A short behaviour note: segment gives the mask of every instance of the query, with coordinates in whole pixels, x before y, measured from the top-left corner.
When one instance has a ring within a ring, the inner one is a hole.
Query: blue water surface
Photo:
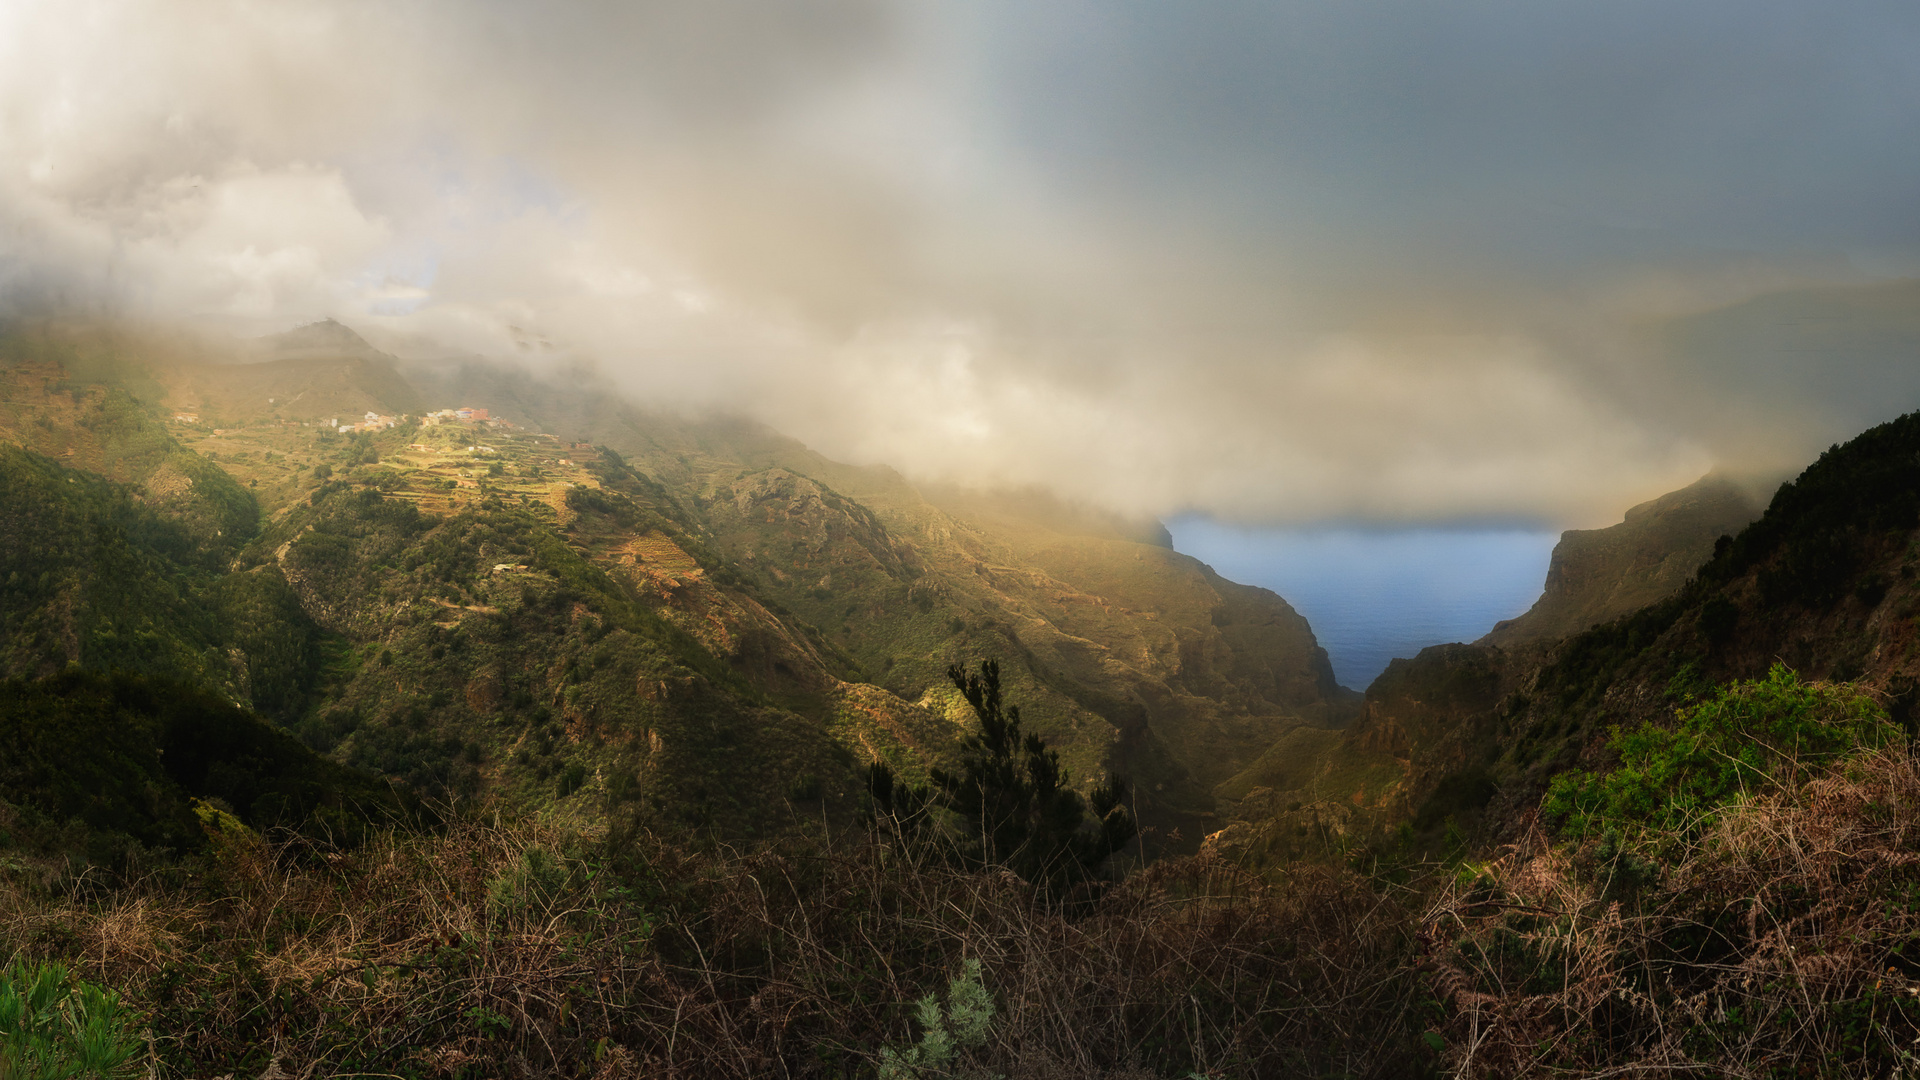
[[[1306,617],[1342,685],[1362,690],[1396,657],[1410,657],[1431,644],[1478,639],[1498,621],[1524,613],[1540,595],[1557,532],[1522,528],[1431,528],[1384,530],[1352,528],[1248,528],[1190,515],[1167,522],[1176,550],[1200,559],[1230,580],[1272,589]]]

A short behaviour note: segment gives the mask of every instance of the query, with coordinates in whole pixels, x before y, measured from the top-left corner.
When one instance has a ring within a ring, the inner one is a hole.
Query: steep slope
[[[1214,826],[1214,789],[1288,731],[1336,727],[1358,704],[1334,679],[1303,618],[1272,593],[1233,584],[1167,547],[1164,530],[1027,495],[924,494],[889,470],[839,465],[753,423],[650,414],[591,384],[565,388],[485,365],[402,370],[339,324],[319,324],[260,344],[253,363],[202,363],[169,352],[146,364],[124,336],[109,378],[81,390],[152,427],[173,455],[268,511],[261,532],[247,527],[181,596],[229,597],[249,621],[181,601],[205,625],[162,635],[226,659],[227,677],[174,660],[164,664],[274,712],[317,748],[438,793],[495,795],[590,818],[623,801],[682,822],[749,828],[775,804],[853,806],[863,762],[877,756],[914,775],[948,754],[971,716],[943,676],[948,665],[1000,657],[1010,692],[1083,784],[1116,767],[1136,780],[1144,819],[1192,837]],[[81,425],[57,418],[12,429],[25,445],[54,445]],[[350,435],[327,423],[363,404],[384,420]],[[41,379],[80,385],[54,356]],[[473,419],[424,412],[478,406]],[[158,407],[123,393],[136,382]]]
[[[1516,829],[1549,776],[1578,762],[1606,759],[1605,730],[1612,725],[1666,719],[1675,703],[1711,684],[1761,677],[1778,660],[1807,678],[1853,681],[1885,695],[1897,720],[1911,729],[1916,686],[1920,686],[1920,580],[1920,414],[1908,414],[1828,451],[1794,481],[1780,487],[1764,516],[1717,550],[1684,589],[1669,599],[1570,639],[1554,651],[1517,693],[1501,703],[1491,729],[1502,745],[1491,766],[1502,785],[1497,817],[1501,829]]]
[[[1111,718],[1123,733],[1143,727],[1133,738],[1151,738],[1177,765],[1208,791],[1241,769],[1271,741],[1297,726],[1330,727],[1344,722],[1356,700],[1336,685],[1327,659],[1303,617],[1270,591],[1226,581],[1198,561],[1170,550],[1163,542],[1141,542],[1138,531],[1083,521],[1026,500],[946,496],[941,507],[951,520],[972,527],[1001,553],[995,561],[1034,567],[1045,577],[1007,582],[988,577],[1011,610],[1037,612],[1046,627],[1032,626],[1032,647],[1045,647],[1051,665],[1121,702],[1128,712]]]
[[[1346,836],[1409,821],[1423,830],[1476,814],[1493,789],[1483,767],[1499,705],[1529,681],[1561,641],[1589,627],[1621,617],[1679,592],[1714,552],[1716,543],[1760,515],[1755,483],[1713,473],[1690,486],[1628,509],[1621,523],[1600,530],[1569,530],[1557,544],[1542,596],[1527,614],[1501,623],[1477,643],[1434,646],[1411,658],[1395,659],[1367,690],[1359,719],[1344,732],[1294,732],[1271,747],[1255,764],[1220,787],[1238,822],[1214,842],[1245,855],[1283,860],[1328,836]]]
[[[878,685],[959,722],[966,712],[944,683],[946,666],[986,655],[1002,658],[1011,691],[1081,779],[1113,766],[1138,780],[1145,816],[1166,826],[1206,827],[1215,809],[1212,790],[1288,729],[1338,725],[1355,711],[1355,696],[1339,688],[1304,619],[1272,593],[1228,583],[1194,560],[1170,551],[1158,523],[1125,522],[1028,493],[985,495],[950,490],[923,492],[890,470],[838,464],[758,425],[723,419],[692,421],[645,413],[609,393],[569,393],[498,368],[466,363],[415,373],[431,397],[463,393],[474,403],[577,439],[610,445],[674,493],[710,532],[715,546],[760,593],[811,626]]]
[[[1496,624],[1480,643],[1508,648],[1525,642],[1557,640],[1637,610],[1676,592],[1711,555],[1717,538],[1736,533],[1761,514],[1765,502],[1756,492],[1764,485],[1743,483],[1714,472],[1691,485],[1629,509],[1621,523],[1603,529],[1566,531],[1554,549],[1542,597],[1522,616]]]

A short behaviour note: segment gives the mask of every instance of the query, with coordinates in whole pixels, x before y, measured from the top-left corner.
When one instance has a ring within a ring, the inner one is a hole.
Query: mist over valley
[[[1213,1079],[1908,1075],[1920,1035],[1920,770],[1920,130],[1920,17],[1894,4],[1221,5],[802,0],[792,4],[22,2],[0,4],[0,947],[0,1076]]]

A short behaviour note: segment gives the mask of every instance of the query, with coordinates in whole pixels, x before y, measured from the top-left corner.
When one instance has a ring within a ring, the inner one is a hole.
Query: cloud
[[[1775,466],[1920,401],[1881,343],[1919,337],[1904,297],[1845,308],[1868,331],[1757,354],[1739,328],[1688,335],[1660,327],[1782,290],[1859,285],[1920,268],[1920,68],[1920,17],[1910,5],[1689,3],[1382,5],[934,2],[827,0],[559,4],[193,0],[158,7],[119,0],[18,0],[0,8],[0,303],[77,304],[262,332],[330,314],[363,328],[560,367],[588,359],[649,400],[745,411],[848,459],[888,462],[926,478],[1043,485],[1134,512],[1200,511],[1248,520],[1519,518],[1594,524],[1717,463]]]
[[[1267,363],[1218,368],[1140,363],[1124,371],[1106,368],[1094,385],[1024,377],[1025,357],[996,354],[997,343],[974,326],[910,325],[872,332],[837,358],[830,381],[781,389],[802,399],[796,430],[812,443],[857,459],[889,460],[913,473],[951,476],[987,486],[1021,486],[1077,478],[1074,494],[1132,513],[1192,510],[1248,521],[1299,521],[1338,518],[1400,523],[1458,518],[1566,520],[1632,499],[1646,483],[1681,485],[1713,464],[1703,447],[1676,441],[1576,388],[1524,339],[1326,339]]]

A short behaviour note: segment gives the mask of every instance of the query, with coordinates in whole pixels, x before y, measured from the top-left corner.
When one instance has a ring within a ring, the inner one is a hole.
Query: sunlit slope
[[[35,380],[58,383],[58,409],[32,408],[10,434],[57,452],[111,454],[119,444],[95,435],[125,429],[142,433],[183,470],[201,470],[251,512],[253,490],[273,490],[276,509],[261,532],[233,530],[229,548],[211,548],[142,488],[62,466],[23,449],[0,461],[7,515],[7,674],[34,675],[67,668],[130,668],[186,679],[273,714],[316,748],[444,797],[485,797],[590,820],[616,810],[739,833],[774,824],[786,813],[850,812],[865,760],[882,755],[913,774],[944,753],[956,734],[946,719],[841,677],[852,665],[752,599],[698,536],[688,514],[655,484],[614,457],[523,432],[465,424],[399,427],[347,437],[280,407],[271,372],[312,374],[288,365],[145,365],[123,354],[120,365],[164,401],[178,378],[203,389],[229,376],[260,398],[258,411],[234,410],[217,429],[202,416],[133,399],[120,380],[91,384],[41,355]]]
[[[623,799],[685,821],[743,828],[774,804],[852,806],[863,762],[880,756],[913,775],[951,751],[969,716],[944,680],[948,665],[997,656],[1006,666],[1009,691],[1084,784],[1115,767],[1135,780],[1147,819],[1194,835],[1213,821],[1213,789],[1293,728],[1335,726],[1352,710],[1303,619],[1272,593],[1235,585],[1164,546],[1164,531],[1036,498],[923,493],[887,469],[845,467],[752,423],[684,420],[639,409],[596,386],[559,387],[486,365],[401,368],[335,323],[260,343],[240,364],[110,342],[90,383],[43,355],[41,381],[83,383],[82,399],[114,402],[185,468],[202,469],[262,517],[206,568],[210,590],[245,593],[259,612],[279,611],[288,643],[241,645],[220,618],[195,649],[221,649],[234,701],[264,686],[259,703],[333,756],[457,796],[494,796],[590,818]],[[58,449],[86,426],[65,415],[16,435]],[[359,404],[380,419],[364,432],[335,431]],[[485,421],[420,415],[465,405],[489,410]]]
[[[302,722],[302,733],[347,761],[458,793],[501,795],[532,809],[547,805],[592,818],[608,797],[633,798],[669,819],[737,831],[826,800],[844,813],[857,799],[859,769],[874,755],[918,773],[947,748],[957,732],[924,710],[846,680],[851,662],[759,602],[703,537],[698,524],[661,486],[614,455],[529,432],[450,423],[319,441],[336,450],[332,471],[280,512],[248,554],[286,577],[307,613],[337,641],[326,671],[327,700]],[[237,432],[250,440],[301,439],[300,431],[257,425]]]
[[[964,716],[945,685],[947,665],[993,655],[1006,663],[1010,691],[1083,780],[1113,766],[1136,779],[1150,811],[1210,815],[1213,785],[1238,771],[1292,726],[1337,724],[1352,710],[1352,696],[1338,689],[1306,622],[1277,596],[1224,581],[1190,558],[1168,551],[1157,523],[1126,522],[1029,495],[983,496],[940,490],[932,498],[891,470],[835,463],[772,431],[740,421],[691,422],[624,405],[613,394],[565,392],[498,369],[467,363],[427,373],[497,412],[612,446],[668,489],[699,518],[739,574],[856,663],[861,677],[958,720]]]

